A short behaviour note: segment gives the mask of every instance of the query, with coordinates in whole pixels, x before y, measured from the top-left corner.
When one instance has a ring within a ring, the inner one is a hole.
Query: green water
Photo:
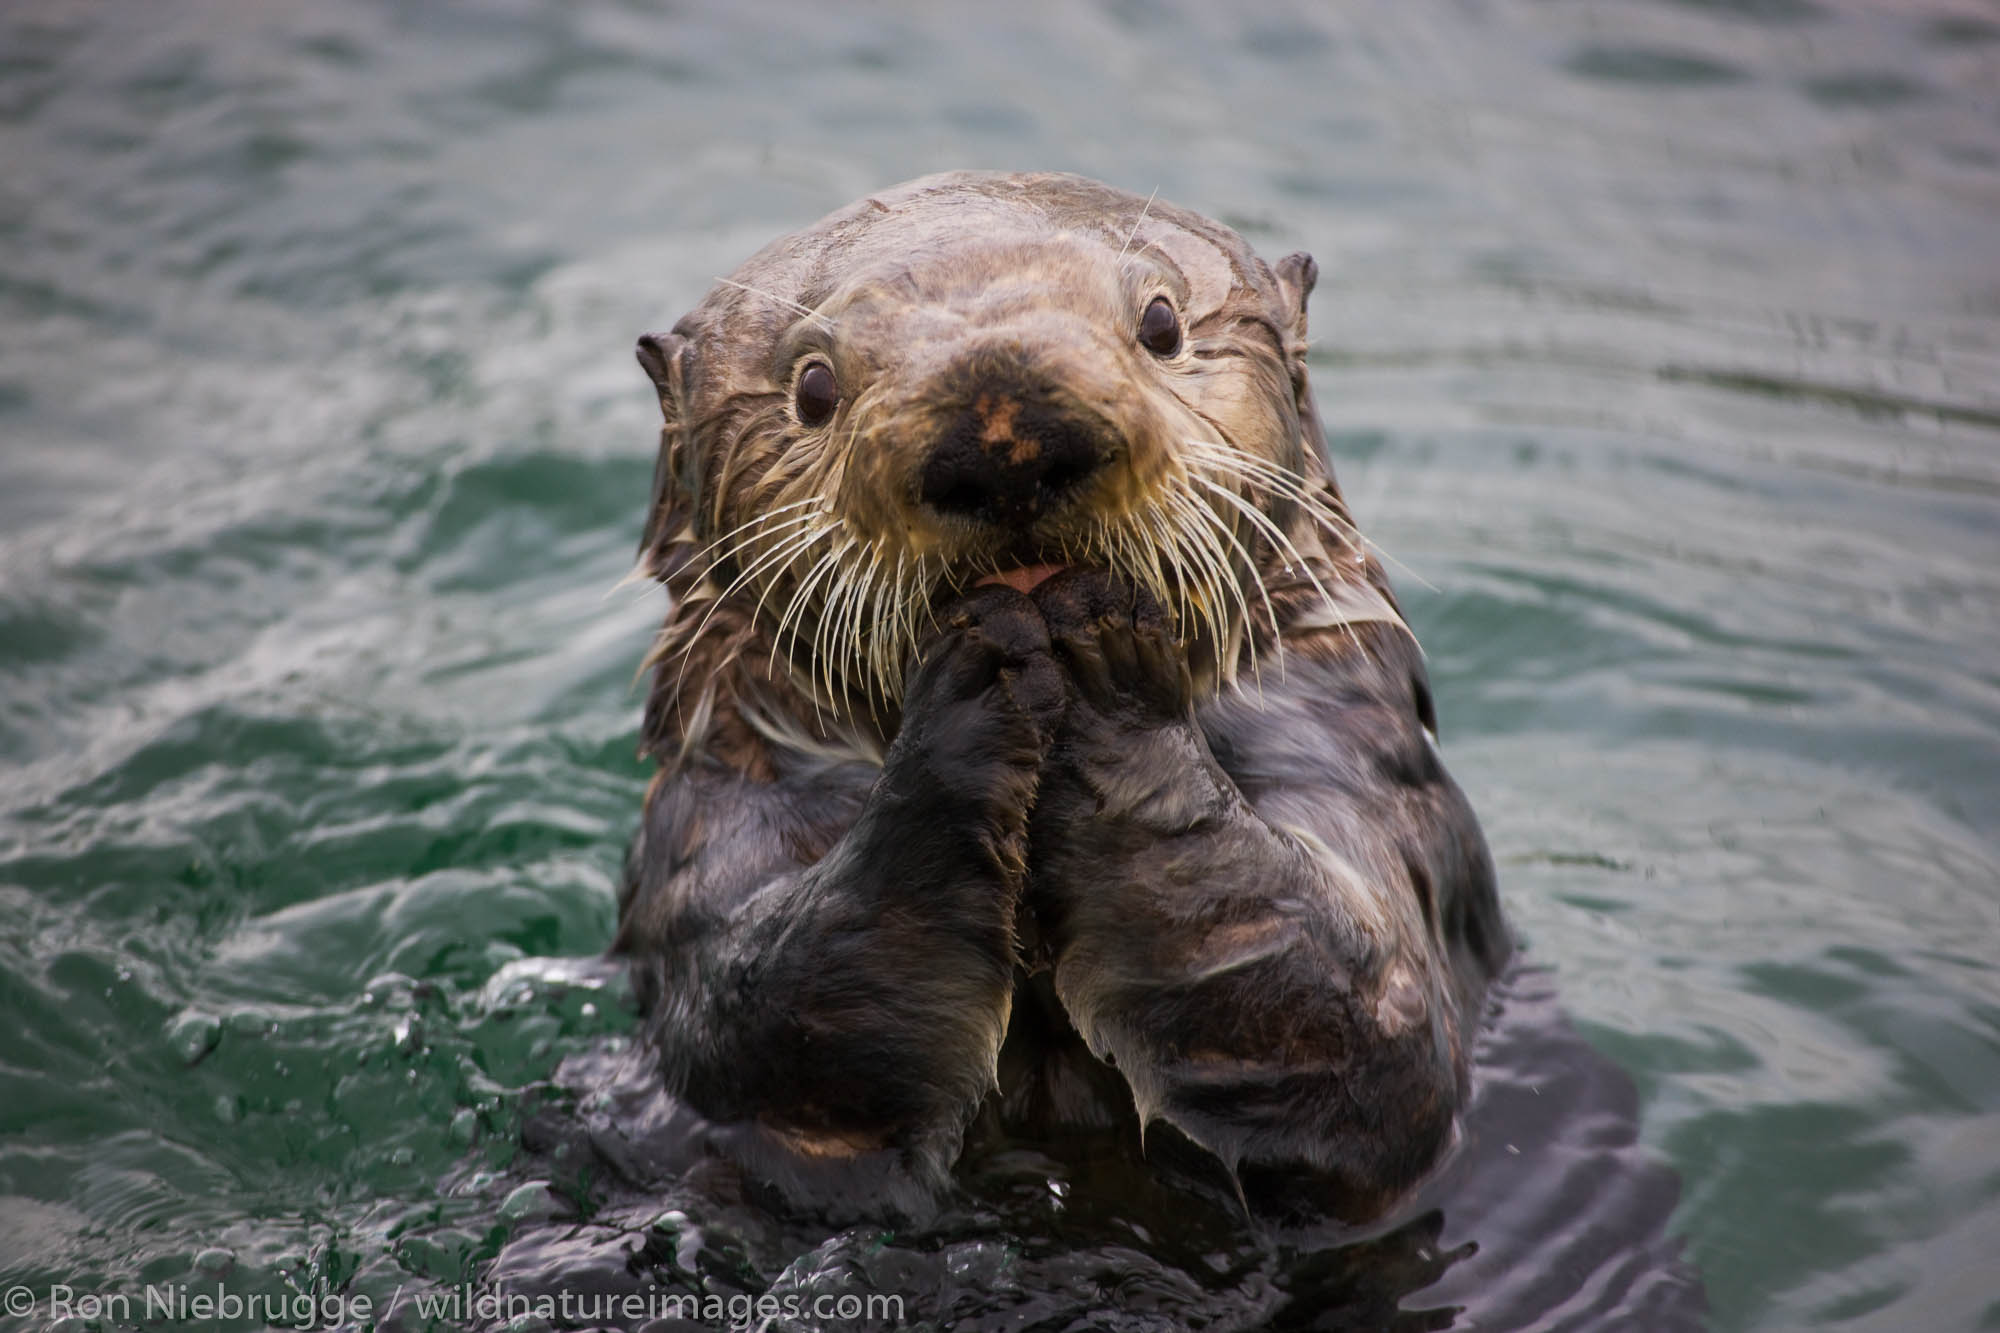
[[[0,11],[0,1286],[136,1292],[148,1282],[389,1294],[478,1272],[538,1202],[511,1190],[523,1118],[565,1062],[602,1058],[634,1027],[620,980],[585,963],[609,942],[620,858],[642,791],[633,672],[664,609],[655,593],[623,587],[650,477],[654,403],[629,351],[762,242],[874,187],[947,166],[1073,169],[1224,217],[1269,255],[1315,251],[1314,374],[1341,476],[1361,522],[1408,567],[1398,584],[1430,655],[1448,759],[1485,820],[1513,924],[1592,1044],[1638,1083],[1640,1141],[1681,1176],[1674,1221],[1721,1329],[2000,1329],[2000,286],[2000,10],[1988,0],[1730,0],[965,8],[194,0],[122,6],[15,2]]]

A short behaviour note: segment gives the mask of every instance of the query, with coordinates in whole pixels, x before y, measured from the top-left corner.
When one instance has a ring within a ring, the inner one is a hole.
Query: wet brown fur
[[[1219,223],[1074,177],[955,173],[886,191],[766,247],[668,333],[641,342],[665,418],[641,561],[674,602],[653,655],[642,748],[661,764],[633,850],[617,948],[635,956],[669,1083],[711,1115],[765,1124],[768,1142],[805,1159],[892,1151],[934,1178],[982,1103],[1018,1129],[1164,1118],[1235,1167],[1317,1166],[1352,1216],[1379,1211],[1437,1158],[1464,1093],[1466,1053],[1486,986],[1509,949],[1477,823],[1436,760],[1422,660],[1328,470],[1305,366],[1305,304],[1315,272],[1303,254],[1269,268]],[[1017,468],[1040,457],[1023,403],[1091,441],[1103,461],[1062,509],[1002,528],[938,515],[913,480],[956,429]],[[1213,513],[1234,584],[1089,538],[1091,522],[1140,524],[1189,501]],[[835,549],[858,561],[923,560],[926,578],[858,606],[826,598],[845,575]],[[794,375],[809,356],[833,366],[843,401],[829,425],[805,429],[790,406]],[[1131,340],[1138,313],[1158,293],[1183,311],[1185,349],[1164,366]],[[1029,596],[973,585],[980,575],[1046,558],[1078,567]],[[823,522],[827,534],[786,558],[786,541]],[[1207,468],[1243,505],[1185,477]],[[1199,444],[1248,460],[1234,473]]]

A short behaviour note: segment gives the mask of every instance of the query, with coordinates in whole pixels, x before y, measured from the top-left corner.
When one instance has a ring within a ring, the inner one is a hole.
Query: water
[[[13,3],[0,20],[0,1270],[37,1294],[221,1281],[238,1293],[445,1287],[503,1260],[523,1281],[619,1268],[563,1218],[579,1145],[618,1128],[633,1022],[618,975],[587,963],[610,939],[619,858],[641,795],[632,673],[663,607],[624,589],[649,476],[654,404],[628,349],[765,240],[879,185],[951,165],[1074,169],[1224,217],[1272,257],[1303,246],[1320,258],[1313,373],[1346,490],[1371,534],[1435,587],[1399,580],[1431,659],[1448,758],[1486,821],[1512,922],[1592,1048],[1636,1083],[1638,1212],[1666,1207],[1648,1160],[1679,1176],[1671,1219],[1721,1329],[2000,1328],[2000,516],[2000,11],[1985,0],[1607,0],[1593,5],[1076,6],[894,9],[187,0],[167,7]],[[1210,1216],[1195,1189],[1179,1238],[1104,1239],[1142,1214],[1070,1217],[1109,1268],[1037,1241],[1029,1204],[920,1247],[861,1230],[801,1237],[733,1214],[644,1220],[651,1264],[735,1291],[930,1280],[1129,1311],[1183,1309]],[[1214,1251],[1240,1313],[1279,1269],[1240,1236]],[[983,1198],[1046,1182],[1055,1163],[997,1163]],[[1576,1240],[1603,1196],[1521,1250],[1526,1283],[1545,1244]],[[644,1192],[598,1179],[595,1206],[616,1214]],[[1494,1063],[1494,1089],[1547,1053]]]

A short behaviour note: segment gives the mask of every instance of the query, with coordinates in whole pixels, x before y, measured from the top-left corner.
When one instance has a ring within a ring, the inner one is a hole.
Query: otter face
[[[1226,679],[1257,619],[1261,566],[1298,555],[1286,533],[1326,480],[1304,375],[1304,304],[1314,276],[1310,258],[1294,255],[1273,272],[1232,232],[1206,219],[1070,176],[1000,177],[968,173],[922,180],[839,213],[755,256],[668,334],[642,338],[639,356],[658,386],[666,421],[647,555],[684,601],[747,604],[751,620],[795,680],[838,710],[862,702],[894,707],[908,656],[941,601],[990,580],[1026,590],[1069,565],[1114,569],[1160,598],[1191,658]]]

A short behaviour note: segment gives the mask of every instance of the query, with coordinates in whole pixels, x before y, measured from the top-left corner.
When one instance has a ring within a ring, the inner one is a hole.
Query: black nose
[[[987,393],[962,412],[928,458],[922,473],[920,495],[925,504],[944,513],[1001,524],[1023,526],[1071,497],[1107,459],[1105,450],[1089,427],[1047,403]]]

